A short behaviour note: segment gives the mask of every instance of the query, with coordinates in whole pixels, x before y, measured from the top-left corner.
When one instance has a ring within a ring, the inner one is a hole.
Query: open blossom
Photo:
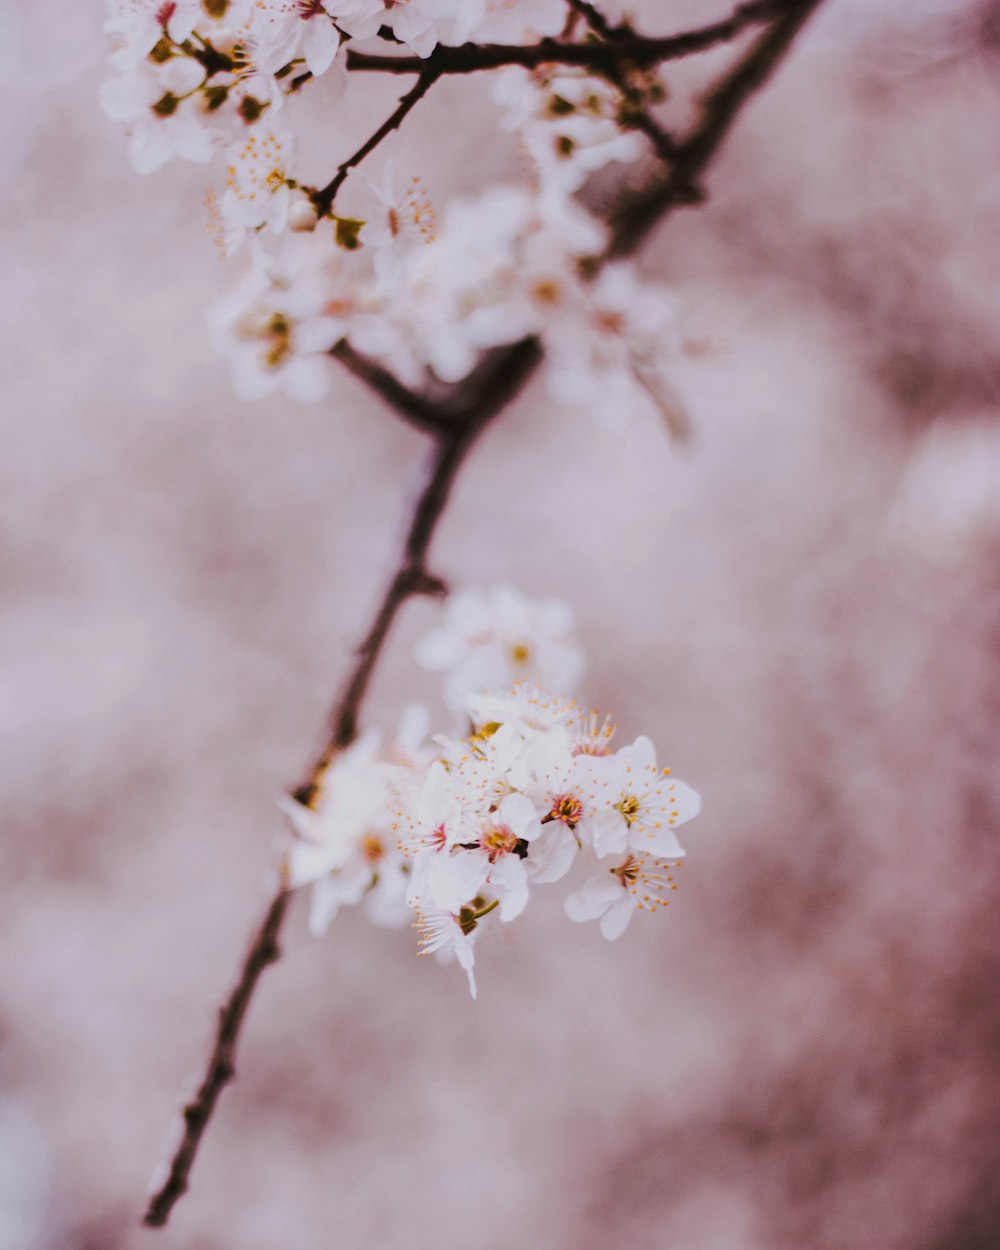
[[[681,858],[684,853],[675,833],[676,828],[697,815],[700,809],[700,799],[691,788],[657,767],[653,744],[647,737],[641,737],[609,756],[578,755],[576,776],[580,790],[586,797],[586,814],[581,823],[581,835],[587,838],[598,857],[619,853],[627,849],[664,858]]]
[[[267,226],[273,233],[280,233],[286,225],[291,198],[289,169],[291,157],[291,142],[285,135],[272,128],[258,128],[252,129],[243,142],[232,147],[227,153],[229,161],[225,192],[220,202],[221,213],[228,226],[235,229],[234,245],[242,232]]]
[[[420,954],[435,954],[446,959],[455,958],[467,975],[470,993],[474,1000],[477,996],[477,987],[474,972],[474,935],[476,931],[477,915],[475,907],[470,906],[455,912],[440,908],[423,909],[417,906],[415,926],[419,935]]]
[[[677,889],[673,874],[676,865],[653,857],[628,853],[621,861],[592,877],[575,893],[566,900],[565,909],[568,916],[575,921],[599,919],[602,935],[610,941],[622,935],[636,909],[652,911],[668,905],[670,892]]]
[[[158,66],[145,63],[134,67],[121,77],[111,79],[102,85],[100,96],[102,108],[109,117],[126,123],[129,136],[129,159],[134,171],[144,174],[155,172],[175,156],[200,163],[209,161],[213,153],[211,137],[193,102],[184,97],[204,79],[204,73],[197,63],[185,60]]]
[[[339,48],[341,38],[331,14],[335,7],[332,3],[321,0],[255,0],[247,25],[249,33],[256,42],[258,63],[265,72],[275,74],[300,57],[311,74],[322,75],[330,66]]]
[[[291,799],[281,802],[294,834],[285,858],[284,875],[291,887],[311,886],[310,927],[316,934],[324,933],[341,907],[362,903],[372,921],[391,928],[403,924],[411,916],[407,900],[409,866],[398,845],[395,827],[399,796],[412,786],[412,775],[425,764],[426,757],[413,731],[414,718],[409,714],[402,720],[397,743],[385,744],[379,732],[371,731],[338,755],[322,777],[318,795],[309,807]]]
[[[532,603],[510,587],[497,587],[488,592],[463,591],[448,601],[442,626],[426,635],[417,648],[416,659],[426,669],[446,672],[446,690],[451,701],[460,701],[468,691],[509,685],[517,681],[536,682],[550,689],[567,690],[574,688],[582,669],[582,655],[573,638],[572,614],[566,605],[556,602]]]
[[[605,80],[570,67],[544,66],[531,71],[512,65],[494,77],[494,100],[503,108],[505,128],[518,132],[542,182],[568,193],[578,190],[592,173],[613,161],[627,163],[639,159],[645,152],[645,142],[638,133],[622,128],[620,119],[623,103],[622,91]]]
[[[414,244],[431,244],[435,237],[435,216],[433,207],[418,176],[414,175],[402,186],[397,182],[394,163],[386,162],[380,183],[368,182],[370,191],[369,206],[361,213],[364,223],[360,236],[363,247],[372,249],[375,274],[382,293],[391,297],[398,287],[406,256]]]
[[[244,399],[258,399],[282,390],[304,403],[319,400],[329,391],[328,351],[343,337],[360,294],[337,249],[318,253],[300,237],[292,237],[275,253],[256,257],[240,289],[214,307],[210,320],[217,348],[231,360],[235,390]]]
[[[123,68],[130,68],[142,62],[164,36],[179,44],[189,37],[203,11],[198,0],[113,0],[108,0],[108,16],[103,29],[112,36],[115,49],[112,55],[112,61]]]
[[[553,319],[543,330],[547,356],[546,378],[549,391],[557,401],[589,412],[609,428],[621,428],[630,413],[652,407],[662,415],[676,434],[686,432],[686,416],[670,381],[670,371],[681,352],[680,321],[676,297],[664,287],[640,281],[632,264],[621,262],[606,266],[594,282],[578,290],[578,298],[562,318]]]

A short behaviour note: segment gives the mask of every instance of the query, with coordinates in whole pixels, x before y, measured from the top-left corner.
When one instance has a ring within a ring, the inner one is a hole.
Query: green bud
[[[176,110],[180,101],[178,97],[168,92],[158,101],[152,107],[152,111],[157,115],[163,117],[171,116]]]
[[[558,94],[553,94],[548,102],[547,111],[553,116],[564,116],[572,114],[576,111],[575,106],[568,100],[564,97]]]
[[[334,216],[336,244],[346,250],[355,250],[361,246],[360,233],[366,223],[362,220]]]
[[[240,114],[247,123],[252,123],[259,119],[267,105],[250,96],[246,96],[242,101],[239,108]]]
[[[174,54],[173,50],[170,43],[165,37],[161,37],[147,56],[153,62],[161,64],[170,59]]]
[[[219,108],[225,101],[228,95],[229,88],[225,86],[210,86],[203,89],[204,93],[205,106],[208,111],[213,111]]]

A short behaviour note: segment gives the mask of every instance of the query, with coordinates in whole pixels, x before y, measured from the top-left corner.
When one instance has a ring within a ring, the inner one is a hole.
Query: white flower
[[[239,233],[265,227],[278,234],[285,228],[291,197],[289,187],[289,164],[291,157],[291,141],[273,128],[258,126],[250,131],[243,142],[233,146],[227,152],[229,162],[226,187],[220,206],[223,219]]]
[[[534,43],[539,37],[559,35],[566,24],[567,8],[563,0],[464,0],[460,5],[452,5],[457,11],[455,25],[449,40],[459,44],[467,41],[507,43]]]
[[[621,862],[585,882],[581,889],[565,900],[565,911],[570,918],[580,922],[600,917],[600,929],[605,938],[613,940],[622,934],[636,910],[654,910],[668,905],[670,892],[677,888],[672,873],[674,865],[649,856],[628,853]]]
[[[439,41],[442,29],[446,28],[466,0],[388,0],[384,20],[397,38],[421,57],[429,56]]]
[[[330,13],[331,5],[320,0],[255,0],[248,28],[256,43],[257,60],[262,70],[273,75],[300,56],[313,76],[322,75],[331,66],[340,45],[340,35]]]
[[[353,38],[359,40],[374,36],[385,22],[387,7],[383,0],[324,0],[324,6],[339,27]]]
[[[316,402],[328,392],[330,367],[326,354],[346,334],[358,295],[352,276],[346,272],[341,254],[331,247],[325,248],[314,236],[290,236],[273,256],[258,250],[251,268],[237,292],[217,304],[209,319],[217,349],[231,361],[234,387],[240,397],[248,400],[262,398],[282,390],[301,402]]]
[[[381,183],[367,182],[376,203],[358,215],[365,221],[360,235],[363,246],[373,249],[375,271],[385,295],[390,295],[398,288],[403,260],[407,251],[415,245],[432,243],[435,237],[435,217],[433,207],[418,177],[412,176],[402,190],[397,186],[393,161],[385,164]]]
[[[286,799],[280,804],[289,818],[295,837],[285,857],[284,876],[291,888],[311,885],[309,924],[313,934],[323,934],[342,906],[362,903],[373,922],[390,927],[404,923],[409,911],[406,901],[408,868],[395,843],[392,798],[395,780],[404,767],[388,761],[383,755],[381,734],[371,731],[338,755],[322,779],[319,795],[310,807]]]
[[[535,681],[549,689],[564,690],[573,688],[582,670],[582,656],[572,635],[572,614],[566,605],[555,601],[532,603],[510,587],[499,586],[485,592],[468,590],[452,596],[446,605],[444,625],[422,638],[415,652],[419,664],[432,671],[446,671],[446,692],[451,702],[460,705],[468,691],[510,685],[517,680]]]
[[[512,726],[526,740],[534,734],[546,735],[558,728],[569,728],[578,714],[576,701],[560,696],[554,696],[540,685],[519,681],[508,690],[469,690],[462,700],[461,710],[468,715],[475,733],[481,733],[486,725]]]
[[[100,88],[100,101],[106,116],[126,122],[129,136],[129,159],[134,171],[144,174],[155,172],[176,156],[199,163],[210,161],[213,151],[211,137],[192,101],[180,97],[197,87],[204,74],[195,61],[179,60],[160,69],[144,64],[138,65],[122,76],[108,80]]]
[[[647,737],[639,737],[632,745],[621,749],[611,756],[579,755],[576,773],[577,784],[587,800],[588,807],[577,827],[578,834],[591,845],[598,857],[621,853],[627,849],[664,858],[680,858],[685,854],[673,830],[695,816],[700,811],[700,800],[695,790],[656,766],[654,746]]]
[[[494,76],[494,99],[504,110],[505,129],[517,130],[544,183],[568,194],[579,189],[589,175],[612,161],[631,162],[643,156],[644,141],[637,132],[624,130],[619,119],[623,101],[621,92],[606,81],[569,67],[549,66],[530,71],[517,66],[505,69]]]
[[[561,318],[551,320],[541,331],[547,350],[546,378],[551,395],[561,403],[587,410],[609,428],[621,428],[629,413],[653,406],[679,434],[686,426],[686,416],[669,379],[669,370],[681,351],[677,300],[665,287],[639,282],[633,264],[622,262],[606,266],[596,281],[579,291],[579,298]]]
[[[189,37],[202,13],[199,0],[122,0],[109,0],[108,7],[109,15],[103,28],[113,36],[117,46],[111,58],[112,62],[127,70],[143,61],[165,35],[176,44],[182,43]]]
[[[472,909],[466,909],[466,918],[457,913],[438,908],[417,908],[417,925],[421,955],[435,953],[444,958],[455,958],[467,974],[470,992],[473,999],[477,998],[477,988],[474,973],[474,961],[473,938],[476,922],[472,917]]]
[[[313,806],[307,807],[291,800],[282,800],[281,805],[289,819],[296,837],[286,857],[286,877],[292,888],[309,884],[346,865],[355,852],[356,844],[371,828],[384,820],[388,793],[386,770],[380,758],[381,734],[373,730],[338,754],[323,778],[319,797]]]

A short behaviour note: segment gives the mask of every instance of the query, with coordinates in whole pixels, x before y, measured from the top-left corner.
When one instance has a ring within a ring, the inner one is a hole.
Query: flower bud
[[[198,87],[205,78],[205,72],[201,65],[190,57],[173,57],[164,64],[159,74],[160,82],[165,91],[179,97],[184,96]]]
[[[311,232],[315,229],[317,222],[317,213],[311,201],[303,198],[295,201],[289,208],[287,221],[290,230],[297,233],[306,233]]]

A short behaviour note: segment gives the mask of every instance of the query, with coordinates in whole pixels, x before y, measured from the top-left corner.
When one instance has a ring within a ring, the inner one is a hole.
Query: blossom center
[[[638,797],[634,795],[623,795],[619,802],[614,805],[615,810],[619,811],[628,826],[632,824],[639,813],[641,805]]]
[[[583,816],[583,804],[577,797],[571,794],[558,794],[553,797],[550,813],[552,819],[560,821],[568,825],[575,825]]]
[[[361,845],[361,850],[365,859],[372,863],[378,862],[383,856],[385,852],[385,848],[381,839],[377,836],[373,834],[367,834],[362,838]]]
[[[488,827],[480,837],[480,847],[485,851],[490,862],[495,863],[501,857],[514,851],[519,841],[518,837],[508,826],[502,825]]]
[[[612,874],[618,877],[623,888],[629,888],[634,886],[640,875],[641,865],[635,856],[629,855],[623,863],[611,869]]]

